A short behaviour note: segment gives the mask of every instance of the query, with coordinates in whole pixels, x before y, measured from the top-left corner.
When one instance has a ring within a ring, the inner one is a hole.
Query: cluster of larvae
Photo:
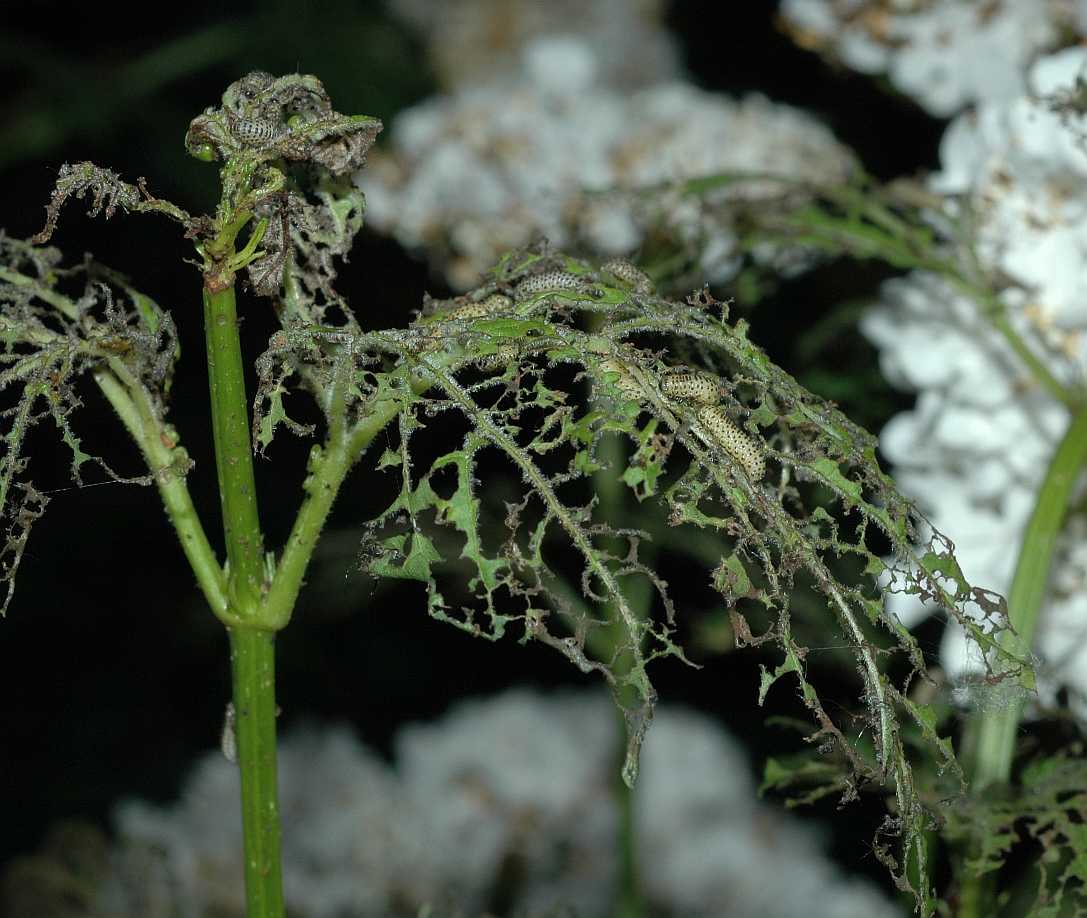
[[[415,352],[420,353],[433,352],[441,347],[442,337],[440,327],[446,323],[458,321],[468,321],[502,315],[513,311],[515,304],[538,294],[550,291],[574,291],[585,293],[593,289],[587,279],[568,271],[553,270],[531,275],[518,284],[512,297],[496,292],[476,302],[469,302],[434,314],[423,321],[438,327],[423,336],[424,340]],[[517,349],[512,345],[504,345],[494,354],[480,358],[476,363],[484,372],[498,369],[517,358]]]
[[[659,382],[660,392],[665,398],[697,407],[697,434],[711,446],[721,448],[741,466],[752,481],[762,480],[766,470],[766,459],[757,442],[734,422],[720,404],[718,381],[713,376],[692,372],[673,372],[662,377]],[[548,291],[574,291],[586,293],[593,288],[588,278],[564,270],[551,270],[531,275],[520,282],[515,289],[513,298],[501,293],[493,293],[480,301],[466,303],[436,315],[433,319],[441,323],[490,317],[511,311],[516,303]],[[653,289],[652,281],[646,274],[625,259],[612,259],[601,264],[600,271],[617,279],[635,293],[648,295]],[[608,358],[600,362],[600,369],[614,376],[613,384],[628,399],[645,402],[646,389],[635,376],[632,368],[617,358]],[[497,369],[518,358],[514,345],[504,345],[494,354],[479,359],[476,364],[485,371]],[[425,349],[435,349],[436,341]]]
[[[721,448],[742,467],[752,481],[759,481],[765,476],[766,459],[758,443],[732,420],[719,402],[720,393],[717,379],[707,374],[688,372],[672,372],[661,377],[659,381],[660,392],[665,398],[697,407],[695,432],[710,445]],[[600,363],[601,369],[616,376],[613,384],[626,397],[641,402],[645,401],[645,391],[626,364],[616,358],[608,358]]]
[[[511,311],[515,304],[544,292],[572,291],[580,293],[590,293],[593,285],[588,278],[563,270],[549,270],[528,276],[515,287],[512,298],[502,293],[493,293],[481,300],[467,303],[435,314],[426,321],[442,323],[456,321],[466,321],[500,315]],[[646,274],[625,259],[612,259],[601,265],[601,271],[620,280],[635,292],[646,293],[652,291],[652,283]]]

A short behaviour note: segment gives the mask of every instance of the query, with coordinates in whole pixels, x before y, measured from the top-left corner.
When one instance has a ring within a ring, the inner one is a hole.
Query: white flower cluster
[[[538,39],[525,47],[519,77],[466,88],[429,100],[397,117],[392,126],[393,151],[376,153],[357,180],[367,195],[367,223],[440,260],[451,285],[466,290],[505,251],[531,243],[542,236],[558,247],[585,249],[601,255],[630,255],[642,245],[648,232],[662,233],[690,252],[703,277],[716,282],[730,277],[738,265],[735,235],[722,203],[759,200],[782,191],[771,182],[746,182],[697,196],[684,196],[679,184],[690,178],[726,172],[767,173],[815,183],[842,182],[854,160],[823,125],[803,112],[753,96],[738,102],[677,82],[662,83],[636,92],[621,91],[602,82],[594,46],[580,37]]]
[[[421,33],[434,69],[446,89],[474,82],[490,82],[508,77],[521,67],[521,49],[535,39],[566,35],[573,29],[593,46],[601,73],[608,85],[630,89],[677,76],[679,69],[675,39],[661,27],[664,3],[660,0],[561,0],[469,0],[389,0],[390,11]]]
[[[297,731],[282,743],[280,778],[284,832],[284,878],[289,914],[303,918],[415,915],[427,903],[440,915],[479,915],[503,901],[502,914],[533,916],[564,914],[563,906],[586,918],[609,915],[618,877],[617,837],[619,818],[610,789],[617,778],[613,750],[618,718],[608,699],[599,695],[566,695],[551,699],[517,690],[488,701],[462,704],[438,724],[407,727],[396,740],[396,769],[380,761],[342,728]],[[655,907],[693,918],[717,916],[890,916],[899,912],[869,884],[841,877],[821,853],[820,840],[787,817],[757,802],[743,751],[702,715],[661,709],[647,738],[635,801],[639,856],[646,895]],[[120,918],[226,916],[243,914],[236,769],[216,754],[198,764],[181,802],[172,808],[130,802],[116,813],[120,843],[99,911]]]
[[[919,500],[937,528],[951,536],[964,573],[971,582],[1007,593],[1025,528],[1050,459],[1070,420],[1066,407],[1042,387],[982,313],[982,307],[937,277],[917,273],[885,285],[884,305],[867,316],[862,329],[880,348],[884,372],[893,383],[919,392],[916,408],[893,419],[882,432],[881,445],[903,491]],[[948,129],[941,149],[942,171],[931,179],[931,189],[954,197],[949,206],[973,237],[981,278],[1004,289],[999,293],[1013,327],[1056,377],[1067,384],[1083,385],[1087,356],[1087,118],[1069,107],[1087,75],[1087,49],[1073,48],[1039,60],[1029,71],[1028,92],[1012,100],[983,103],[976,112],[960,116]],[[1042,689],[1070,686],[1077,710],[1087,714],[1087,554],[1083,520],[1074,518],[1062,541],[1035,649],[1051,667]],[[952,625],[946,633],[941,661],[954,677],[976,669],[960,628]],[[892,607],[909,626],[928,614],[914,597],[896,596]]]
[[[1023,74],[1038,55],[1068,40],[1074,30],[1087,31],[1087,4],[1070,0],[784,0],[779,13],[797,44],[831,55],[849,67],[864,73],[885,73],[898,90],[911,97],[933,115],[948,117],[977,101],[1011,99],[1024,90]]]

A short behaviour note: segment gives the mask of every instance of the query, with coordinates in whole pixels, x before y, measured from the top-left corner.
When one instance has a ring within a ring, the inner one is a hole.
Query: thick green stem
[[[1075,416],[1052,459],[1038,494],[1036,505],[1025,532],[1008,600],[1011,623],[1015,632],[1005,632],[1001,644],[1020,657],[1030,655],[1038,620],[1045,596],[1056,541],[1065,520],[1073,489],[1087,458],[1087,408]],[[970,763],[974,792],[981,792],[989,785],[1006,782],[1010,774],[1022,704],[1015,701],[998,709],[981,713],[971,726],[975,738],[973,759]]]
[[[1016,632],[1005,632],[1001,644],[1017,656],[1026,657],[1032,648],[1040,612],[1045,598],[1056,542],[1064,523],[1074,487],[1087,459],[1087,408],[1076,414],[1052,459],[1038,494],[1035,508],[1024,535],[1008,600],[1011,623]],[[1014,699],[1000,708],[980,713],[970,724],[963,744],[967,752],[967,765],[973,793],[978,796],[994,785],[1006,783],[1010,777],[1023,703]],[[993,876],[963,873],[961,884],[959,915],[963,918],[978,918],[992,911]]]
[[[234,725],[237,742],[240,775],[245,855],[244,870],[248,918],[283,918],[284,908],[282,889],[280,835],[277,786],[274,632],[250,627],[229,628],[233,685]]]
[[[230,609],[238,624],[228,628],[231,646],[234,717],[242,800],[247,918],[284,918],[275,741],[274,630],[267,627],[261,603],[265,577],[265,562],[257,506],[248,410],[232,278],[208,273],[204,289],[205,325],[214,440],[228,565],[227,592]]]
[[[226,548],[229,567],[228,589],[232,606],[243,619],[257,615],[265,570],[262,540],[258,516],[247,400],[233,286],[213,290],[204,285],[205,325],[213,428]]]

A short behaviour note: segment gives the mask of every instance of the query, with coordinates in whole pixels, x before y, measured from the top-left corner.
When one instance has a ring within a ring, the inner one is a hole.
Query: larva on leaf
[[[282,127],[271,122],[247,119],[237,119],[230,123],[232,136],[241,144],[251,146],[258,146],[269,144],[279,138],[282,132]]]
[[[649,276],[626,259],[614,258],[603,263],[599,269],[625,283],[636,293],[645,294],[653,293],[653,284]]]
[[[629,399],[641,402],[645,400],[645,394],[642,388],[623,362],[615,358],[608,358],[601,361],[599,365],[600,370],[606,373],[614,374],[618,377],[612,381],[612,385],[621,393]]]
[[[700,424],[716,444],[720,446],[742,466],[750,479],[757,482],[763,478],[766,470],[766,462],[765,457],[756,442],[735,423],[720,406],[706,406],[699,409],[697,417]]]
[[[532,275],[521,282],[516,289],[516,295],[519,300],[527,298],[539,293],[552,290],[570,290],[583,291],[586,286],[584,279],[578,275],[565,271],[555,270]]]
[[[489,314],[497,314],[509,311],[513,305],[513,300],[509,297],[503,294],[497,293],[493,293],[478,303],[479,306],[486,309]]]
[[[703,405],[714,405],[718,403],[720,394],[718,384],[715,378],[707,374],[680,372],[664,375],[660,381],[660,390],[667,397],[688,401]]]
[[[467,320],[488,317],[497,313],[508,311],[513,305],[510,298],[501,294],[493,294],[478,302],[468,303],[458,307],[441,316],[442,321]]]
[[[490,372],[501,369],[517,361],[519,355],[516,347],[512,345],[503,345],[494,353],[482,356],[475,361],[480,370],[484,372]]]

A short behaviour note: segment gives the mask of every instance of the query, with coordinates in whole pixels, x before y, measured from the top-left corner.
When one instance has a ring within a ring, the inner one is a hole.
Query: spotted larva
[[[512,345],[502,345],[495,353],[482,356],[476,360],[476,364],[483,372],[489,372],[500,369],[514,362],[518,357],[518,351],[516,347]]]
[[[437,312],[425,318],[417,328],[418,333],[416,339],[410,342],[409,349],[414,355],[430,353],[440,349],[448,339],[441,329],[445,323],[483,318],[509,311],[513,305],[513,301],[507,296],[495,293],[478,302],[466,303],[446,311]],[[488,355],[492,358],[496,355]]]
[[[533,275],[522,281],[516,289],[516,296],[520,300],[545,291],[554,290],[584,290],[585,284],[584,279],[570,272],[555,270]]]
[[[268,143],[277,139],[283,130],[280,126],[268,121],[260,121],[245,119],[235,119],[231,124],[231,132],[233,136],[240,144],[256,145]]]
[[[616,374],[617,378],[612,383],[623,395],[632,400],[645,401],[645,392],[631,373],[628,367],[621,361],[615,358],[608,358],[601,361],[599,366],[602,371],[609,373]]]
[[[703,405],[716,405],[719,400],[719,387],[715,378],[706,374],[678,372],[665,375],[660,379],[660,389],[665,396],[688,401]]]
[[[494,293],[480,301],[478,305],[486,309],[490,315],[505,312],[511,309],[513,305],[513,300],[504,294]]]
[[[720,406],[706,406],[699,409],[697,416],[699,422],[712,439],[740,464],[753,481],[760,481],[765,474],[766,466],[765,457],[753,438],[740,429]]]
[[[624,282],[636,293],[647,294],[653,292],[653,284],[650,277],[626,259],[618,258],[613,258],[601,264],[601,270]]]
[[[468,303],[455,308],[441,317],[442,321],[467,320],[481,318],[507,311],[513,306],[511,298],[501,294],[493,294],[478,302]]]

